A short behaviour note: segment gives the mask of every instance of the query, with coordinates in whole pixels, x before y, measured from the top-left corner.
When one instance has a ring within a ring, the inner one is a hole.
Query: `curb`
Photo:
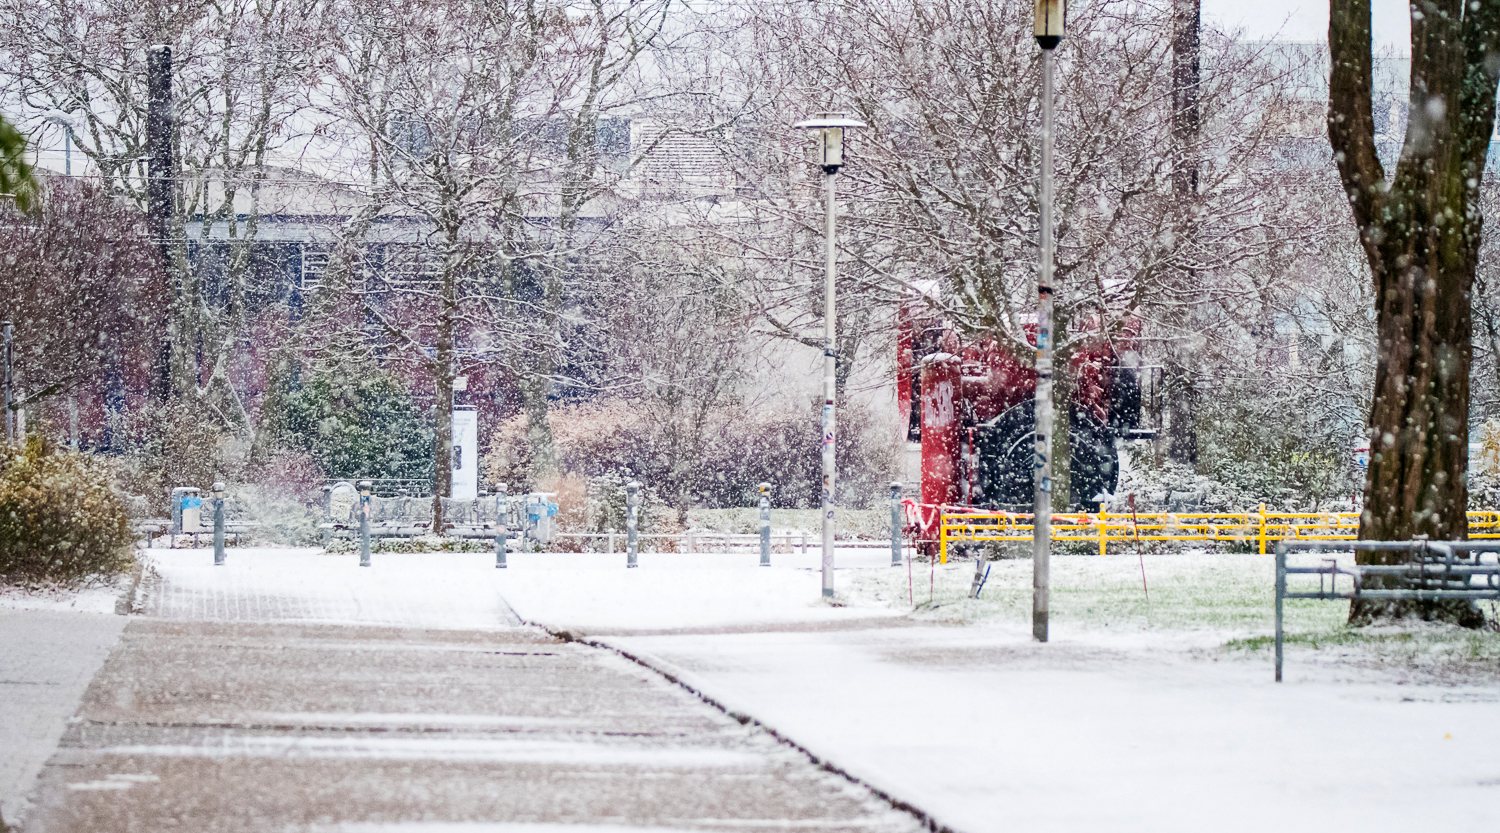
[[[131,579],[129,585],[116,600],[114,614],[128,616],[139,612],[140,601],[139,597],[140,587],[149,569],[155,567],[146,556],[138,553],[131,574]],[[0,827],[0,833],[4,833],[4,829]]]
[[[813,751],[772,726],[746,713],[729,708],[726,704],[698,687],[684,680],[678,672],[663,667],[646,655],[639,655],[603,641],[516,617],[523,624],[539,628],[566,643],[576,643],[611,652],[660,676],[741,724],[753,726],[765,732],[782,744],[796,750],[816,766],[866,790],[893,808],[914,817],[932,833],[959,833],[953,828],[940,822],[930,813],[853,774],[843,767]]]
[[[135,564],[131,573],[131,579],[128,587],[116,601],[114,612],[117,615],[130,615],[133,610],[137,594],[144,572],[145,560],[143,556],[138,556],[135,560]]]

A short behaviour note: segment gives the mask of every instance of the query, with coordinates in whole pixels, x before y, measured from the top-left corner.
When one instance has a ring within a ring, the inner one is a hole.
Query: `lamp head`
[[[213,483],[212,487],[213,497],[221,499],[225,496],[225,483],[221,481],[217,481]]]
[[[368,480],[360,480],[358,486],[361,495],[365,497],[369,497],[372,489],[372,482]]]
[[[845,116],[843,113],[823,113],[816,117],[797,122],[793,127],[820,131],[819,163],[826,173],[835,173],[844,165],[843,152],[843,134],[845,129],[867,127],[865,123]]]
[[[1036,0],[1034,36],[1039,46],[1045,50],[1054,49],[1060,42],[1064,34],[1065,13],[1064,0]]]

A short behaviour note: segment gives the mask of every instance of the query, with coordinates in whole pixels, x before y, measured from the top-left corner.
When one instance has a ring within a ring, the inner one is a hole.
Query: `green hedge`
[[[12,584],[73,583],[126,571],[133,565],[133,538],[124,500],[112,489],[108,467],[90,456],[61,449],[34,435],[21,444],[9,445],[0,440],[0,577]]]

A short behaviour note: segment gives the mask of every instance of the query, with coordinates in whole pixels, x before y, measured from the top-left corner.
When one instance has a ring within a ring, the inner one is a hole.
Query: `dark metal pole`
[[[360,498],[360,567],[371,567],[370,534],[370,515],[371,507],[370,502],[372,483],[368,480],[363,480],[359,482]]]
[[[214,566],[223,566],[225,562],[225,501],[224,497],[225,483],[216,481],[213,485],[214,517],[214,530],[213,534],[214,548]]]
[[[12,358],[13,324],[9,320],[3,323],[3,346],[4,428],[6,441],[10,443],[15,443],[15,423],[13,405],[14,400]]]
[[[771,534],[769,492],[772,484],[764,482],[759,485],[760,495],[759,501],[760,519],[760,566],[771,566],[770,553],[771,548],[770,544]]]
[[[178,309],[183,300],[178,297],[181,288],[175,285],[169,225],[173,210],[173,190],[175,181],[173,142],[172,56],[170,46],[159,44],[150,47],[147,56],[147,98],[146,135],[148,166],[147,195],[147,213],[152,233],[160,254],[168,295],[167,328],[156,359],[155,382],[159,398],[166,399],[172,390],[172,345]]]
[[[1285,542],[1278,544],[1276,552],[1275,603],[1275,681],[1279,683],[1282,679],[1283,657],[1283,616],[1284,598],[1286,591],[1286,565],[1287,555]]]
[[[892,559],[891,566],[900,566],[902,562],[902,547],[903,515],[901,501],[902,483],[894,480],[891,484],[891,531]]]
[[[640,483],[633,481],[626,485],[627,497],[627,516],[626,520],[627,542],[627,568],[634,568],[638,567],[638,511]]]
[[[503,569],[507,568],[507,549],[508,545],[507,536],[508,532],[507,527],[509,510],[508,489],[507,484],[499,484],[497,496],[498,524],[495,544],[496,550],[496,569]]]
[[[322,522],[321,539],[322,545],[326,550],[330,543],[332,530],[331,501],[332,486],[326,485],[322,487]]]

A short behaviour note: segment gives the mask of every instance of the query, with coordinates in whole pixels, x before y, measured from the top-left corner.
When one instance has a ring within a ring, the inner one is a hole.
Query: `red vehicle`
[[[936,507],[957,506],[1030,512],[1033,496],[1035,370],[1032,356],[1020,357],[994,341],[961,337],[949,323],[935,316],[924,318],[904,309],[900,319],[898,373],[901,409],[910,414],[908,440],[921,443],[922,540],[935,540]],[[1150,437],[1154,432],[1142,429],[1143,381],[1149,382],[1138,351],[1138,323],[1131,321],[1111,334],[1100,333],[1074,352],[1070,360],[1075,383],[1071,404],[1071,507],[1098,512],[1101,495],[1114,491],[1118,480],[1117,437]],[[1026,326],[1028,340],[1035,343],[1035,326]],[[1100,331],[1096,321],[1084,331]]]

